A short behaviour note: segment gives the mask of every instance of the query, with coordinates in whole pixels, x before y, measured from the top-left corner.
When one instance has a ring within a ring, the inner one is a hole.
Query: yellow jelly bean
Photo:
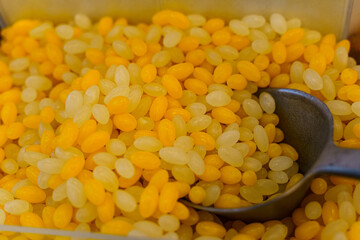
[[[61,229],[66,227],[70,222],[72,217],[73,211],[72,205],[68,203],[64,203],[60,205],[59,205],[54,212],[53,218],[54,226]]]
[[[338,207],[336,203],[331,201],[327,201],[323,204],[322,209],[322,218],[324,222],[326,225],[338,219],[339,217]]]
[[[181,51],[186,52],[188,52],[197,49],[198,45],[199,47],[199,42],[198,38],[197,38],[193,36],[184,36],[179,43],[179,45],[178,46]]]
[[[237,67],[239,71],[246,79],[250,81],[255,82],[259,81],[261,78],[260,72],[258,68],[252,63],[249,61],[240,61],[237,63]]]
[[[275,63],[280,64],[284,63],[286,59],[286,47],[284,43],[280,41],[278,41],[273,44],[272,56],[275,62]]]
[[[166,97],[164,96],[159,96],[154,99],[149,110],[149,116],[152,120],[157,121],[161,119],[164,115],[165,114],[168,107],[168,102]]]
[[[282,41],[285,45],[289,45],[294,44],[300,41],[303,37],[305,33],[305,30],[302,28],[293,28],[284,33],[281,37],[281,43]]]
[[[190,214],[188,207],[187,207],[183,204],[177,201],[174,208],[170,213],[176,217],[180,220],[184,220],[188,218]]]
[[[243,206],[242,201],[239,197],[233,194],[226,193],[221,195],[220,196],[213,205],[217,208],[238,208],[242,206]]]
[[[236,120],[236,116],[232,111],[227,108],[223,107],[216,107],[218,108],[214,108],[211,113],[213,117],[221,123],[226,124],[230,124],[235,122]]]
[[[58,136],[57,143],[60,147],[65,149],[73,145],[76,141],[79,135],[79,129],[77,125],[77,124],[72,121],[68,121],[62,125],[62,127],[60,135]]]
[[[196,145],[201,145],[205,146],[206,150],[209,151],[213,150],[215,147],[215,141],[213,137],[209,134],[204,132],[194,132],[190,134],[190,137],[193,138],[195,146]]]
[[[143,40],[136,38],[131,41],[131,49],[135,56],[143,56],[145,55],[147,51],[147,47],[146,43]]]
[[[359,238],[360,234],[360,223],[358,222],[356,222],[352,224],[348,233],[348,236],[350,240],[354,240],[358,238]]]
[[[248,186],[250,186],[255,185],[257,181],[257,177],[254,171],[250,170],[248,170],[244,172],[242,176],[242,183],[243,183]]]
[[[264,70],[269,66],[270,60],[266,55],[261,55],[263,54],[259,55],[254,59],[254,65],[260,70]]]
[[[223,183],[228,184],[235,184],[240,182],[241,181],[241,177],[242,175],[240,171],[236,168],[232,166],[225,166],[220,169],[221,176],[220,179]]]
[[[159,167],[161,162],[160,161],[159,157],[154,154],[150,152],[143,151],[139,151],[134,153],[131,155],[131,162],[136,166],[140,168],[147,169],[155,169]]]
[[[110,17],[105,17],[101,18],[98,24],[97,29],[97,30],[99,34],[104,36],[105,35],[110,31],[113,25],[113,19]]]
[[[227,62],[223,62],[225,63],[222,63],[217,66],[216,67],[213,74],[213,78],[214,82],[218,83],[222,83],[226,82],[228,78],[229,78],[232,73],[233,69],[231,68],[233,68],[231,64]]]
[[[48,228],[54,228],[54,223],[53,218],[56,208],[51,206],[45,206],[42,212],[42,219],[44,223],[44,226]]]
[[[155,80],[157,73],[157,68],[152,64],[146,64],[141,70],[141,78],[145,83],[149,83]]]
[[[65,180],[74,177],[76,177],[83,169],[85,165],[85,160],[83,156],[81,155],[77,156],[75,156],[66,161],[64,165],[62,166],[60,174],[61,178]]]
[[[217,223],[210,221],[200,221],[196,226],[196,232],[201,236],[211,236],[221,238],[225,236],[226,232],[225,228],[221,225]]]
[[[190,112],[187,110],[180,107],[173,107],[175,108],[170,108],[166,111],[165,115],[165,119],[166,118],[170,120],[171,120],[177,115],[181,116],[184,120],[186,122],[190,120],[191,116]]]
[[[177,11],[171,11],[168,17],[168,20],[169,24],[170,24],[181,29],[185,29],[189,27],[190,23],[190,22],[186,16],[182,13]]]
[[[317,234],[320,230],[320,226],[318,222],[316,221],[308,221],[298,226],[295,230],[295,237],[299,239],[308,240],[313,239]]]
[[[162,142],[163,146],[172,146],[175,140],[176,134],[175,127],[173,122],[167,119],[163,119],[159,122],[158,127],[158,137],[161,142]]]
[[[304,45],[301,43],[296,43],[289,45],[286,50],[287,52],[286,57],[287,55],[286,62],[292,62],[296,60],[301,57],[304,53],[304,49],[305,49]]]
[[[103,63],[105,58],[104,54],[101,50],[94,48],[88,48],[85,53],[86,57],[92,64],[97,65]]]
[[[120,114],[125,113],[129,106],[130,106],[130,102],[128,98],[123,96],[118,96],[113,98],[112,98],[107,105],[107,109],[108,109],[110,114]]]
[[[169,175],[167,171],[163,169],[159,169],[161,170],[157,170],[155,174],[151,176],[149,183],[149,185],[152,185],[156,186],[159,191],[161,190],[165,183],[167,183],[169,179]]]
[[[263,224],[259,223],[251,223],[247,225],[240,229],[239,233],[245,234],[254,237],[256,239],[262,238],[261,237],[265,231],[265,226]]]
[[[44,223],[42,219],[36,214],[31,212],[26,212],[20,215],[20,222],[22,226],[29,227],[37,227],[39,228],[44,227]]]
[[[198,95],[205,95],[208,91],[207,84],[202,81],[195,78],[188,78],[188,79],[184,81],[184,86],[186,89],[191,91]]]
[[[358,77],[358,73],[354,70],[351,68],[345,68],[341,73],[340,78],[343,83],[347,85],[349,85],[353,84],[357,81]]]
[[[115,212],[115,204],[112,196],[110,193],[106,193],[105,195],[105,199],[102,204],[98,205],[97,208],[97,212],[99,219],[103,222],[107,222],[113,219]]]
[[[170,74],[165,74],[162,78],[161,82],[167,91],[168,94],[172,97],[176,99],[180,99],[183,95],[183,90],[181,85],[179,81],[175,76]],[[160,103],[155,102],[158,104],[162,104],[166,106],[166,104],[164,100],[162,101],[164,102]],[[155,99],[153,104],[154,104],[156,99]],[[162,97],[161,99],[163,99]],[[152,113],[151,111],[150,113]]]
[[[195,186],[190,189],[189,196],[190,201],[196,204],[200,204],[205,198],[206,194],[205,189],[199,186]]]
[[[133,228],[132,223],[131,225],[128,221],[117,219],[113,219],[103,224],[100,229],[101,233],[110,234],[114,234],[124,236],[126,236]]]
[[[49,60],[56,65],[58,65],[62,63],[63,61],[63,54],[61,50],[58,46],[54,44],[48,43],[46,46],[46,53]]]
[[[309,68],[313,69],[314,70],[320,75],[322,75],[324,72],[326,68],[327,63],[326,60],[325,56],[324,56],[320,53],[316,53],[311,59],[309,64]]]
[[[84,140],[81,145],[81,150],[86,153],[91,153],[96,151],[103,147],[110,139],[110,135],[105,131],[98,131],[91,134],[87,137]]]
[[[0,76],[0,93],[1,93],[8,90],[12,87],[13,83],[13,80],[11,76],[6,75],[4,76]]]
[[[203,27],[207,32],[212,33],[213,33],[223,28],[225,23],[223,19],[217,18],[211,18],[205,23]]]
[[[0,113],[2,122],[6,125],[10,124],[11,123],[15,122],[17,115],[17,109],[16,105],[12,102],[8,102],[3,105],[3,106]]]
[[[91,69],[82,77],[81,82],[81,86],[82,90],[86,91],[88,88],[94,85],[97,85],[100,79],[100,72],[98,70],[92,69]]]
[[[194,65],[188,62],[184,62],[186,63],[182,63],[176,64],[168,68],[167,73],[175,77],[176,79],[183,80],[190,76],[193,73],[194,69]]]
[[[221,172],[215,167],[211,165],[205,165],[204,174],[197,176],[201,179],[205,181],[211,182],[217,180],[221,177]]]
[[[39,187],[32,185],[28,185],[30,186],[25,186],[18,189],[15,194],[17,198],[24,200],[30,203],[39,203],[44,201],[46,197],[46,193],[41,189]]]
[[[139,211],[142,217],[147,218],[153,215],[155,212],[158,205],[159,191],[157,187],[155,185],[149,184],[144,190],[141,195],[140,198],[139,207]]]
[[[168,213],[172,211],[176,205],[179,194],[178,190],[174,185],[174,183],[168,182],[166,183],[165,183],[161,191],[160,191],[158,207],[161,213]]]
[[[20,138],[23,134],[25,130],[25,129],[24,125],[20,122],[14,122],[10,124],[9,125],[6,131],[6,135],[8,139],[12,139],[12,140]]]
[[[84,189],[87,199],[93,204],[97,206],[102,204],[104,202],[105,198],[105,190],[102,184],[102,183],[95,179],[90,179],[84,183]]]
[[[127,132],[129,132],[135,129],[137,125],[137,121],[135,117],[132,114],[128,113],[123,113],[119,114],[116,114],[113,119],[113,122],[116,127],[122,131]]]

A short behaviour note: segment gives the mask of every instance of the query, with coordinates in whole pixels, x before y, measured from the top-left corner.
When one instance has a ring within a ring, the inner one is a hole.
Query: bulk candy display
[[[239,208],[261,203],[278,195],[295,185],[303,176],[299,171],[298,154],[292,146],[283,141],[284,133],[277,126],[280,120],[275,113],[275,102],[271,95],[265,92],[257,94],[259,88],[291,88],[310,93],[325,102],[334,117],[334,140],[339,146],[360,148],[360,66],[349,56],[350,44],[348,40],[337,41],[334,34],[321,35],[318,31],[304,28],[298,18],[286,19],[276,12],[268,19],[259,15],[249,15],[226,22],[218,17],[208,19],[198,14],[186,15],[178,11],[165,10],[154,14],[151,23],[132,25],[123,18],[103,17],[95,23],[85,15],[78,14],[68,23],[57,24],[47,21],[22,19],[2,30],[0,61],[0,224],[82,231],[129,236],[188,240],[192,239],[261,240],[360,239],[360,181],[334,176],[322,176],[313,180],[308,194],[290,216],[283,219],[245,224],[242,220],[231,221],[221,220],[215,215],[186,206],[178,199],[185,198],[193,203],[220,208]],[[43,234],[1,232],[0,240],[21,239],[42,240]]]

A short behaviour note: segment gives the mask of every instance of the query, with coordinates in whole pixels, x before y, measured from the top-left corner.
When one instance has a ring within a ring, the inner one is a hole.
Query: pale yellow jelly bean
[[[12,194],[6,190],[2,188],[0,190],[1,202],[2,206],[3,205],[8,202],[12,200],[14,200],[14,198]]]
[[[137,207],[135,198],[129,193],[123,190],[117,190],[113,193],[114,201],[117,207],[123,211],[127,212],[131,212],[135,210],[136,206]]]
[[[180,165],[187,164],[189,161],[190,160],[186,153],[183,149],[176,147],[163,147],[159,152],[159,156],[165,161],[169,163]]]
[[[240,151],[232,147],[226,146],[220,146],[218,150],[219,157],[224,161],[233,166],[237,167],[241,167],[243,163],[243,157]]]
[[[24,200],[20,200],[16,199],[14,200],[9,201],[4,205],[4,209],[7,213],[15,215],[19,215],[30,210],[30,206],[29,202],[28,202]]]

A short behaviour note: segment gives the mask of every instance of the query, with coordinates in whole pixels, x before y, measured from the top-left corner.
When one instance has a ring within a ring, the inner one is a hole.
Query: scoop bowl
[[[348,149],[337,147],[332,140],[333,134],[333,119],[331,114],[327,107],[322,101],[311,95],[298,90],[290,89],[270,88],[260,90],[271,94],[276,103],[276,109],[275,113],[279,116],[280,121],[278,127],[283,130],[285,137],[284,141],[294,147],[299,154],[299,172],[304,173],[304,178],[291,188],[282,193],[276,197],[263,203],[241,208],[235,208],[231,209],[208,207],[191,203],[185,200],[184,202],[188,205],[199,210],[207,211],[230,219],[238,219],[246,222],[265,221],[275,219],[280,219],[290,215],[293,210],[297,207],[305,195],[310,185],[313,178],[319,175],[328,174],[340,175],[349,177],[360,178],[360,149]]]

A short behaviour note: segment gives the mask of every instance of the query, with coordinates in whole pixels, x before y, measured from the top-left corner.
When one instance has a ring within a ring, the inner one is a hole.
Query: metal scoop
[[[222,209],[198,205],[187,202],[187,204],[197,209],[211,212],[224,217],[232,219],[238,219],[246,222],[265,221],[275,219],[280,219],[290,215],[293,209],[297,207],[306,193],[314,177],[323,174],[332,174],[350,177],[360,178],[360,150],[340,148],[334,145],[332,138],[333,134],[333,119],[331,114],[326,105],[316,97],[300,91],[291,89],[263,89],[272,95],[276,103],[276,114],[280,117],[279,127],[285,134],[285,142],[295,147],[299,154],[299,160],[300,172],[304,174],[304,178],[293,187],[276,197],[263,203],[254,205],[249,207],[230,209]]]

